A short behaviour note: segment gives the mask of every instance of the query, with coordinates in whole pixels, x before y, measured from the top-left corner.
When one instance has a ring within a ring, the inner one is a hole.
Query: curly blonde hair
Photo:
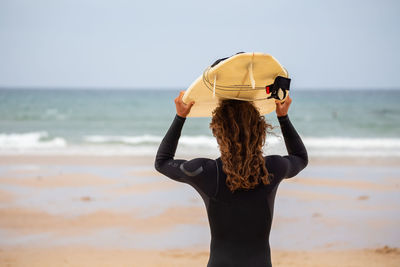
[[[251,102],[228,99],[224,99],[219,101],[219,106],[212,112],[213,116],[210,125],[213,134],[217,140],[221,154],[221,159],[223,163],[223,170],[227,176],[226,183],[229,189],[233,192],[239,189],[250,189],[254,188],[261,182],[266,185],[270,183],[270,175],[267,171],[262,153],[262,148],[264,145],[267,132],[274,127],[267,123],[264,116],[261,116],[257,108]]]

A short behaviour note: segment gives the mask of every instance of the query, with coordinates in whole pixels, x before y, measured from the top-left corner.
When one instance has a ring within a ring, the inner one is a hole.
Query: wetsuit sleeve
[[[155,169],[159,172],[170,178],[179,182],[187,183],[191,185],[202,195],[203,193],[209,197],[214,195],[216,190],[216,184],[217,168],[215,160],[204,158],[197,158],[190,160],[178,159],[174,159],[175,154],[183,125],[186,119],[176,114],[176,115],[171,125],[161,143],[158,149],[155,160]]]
[[[289,119],[288,115],[278,118],[288,154],[287,156],[282,157],[282,163],[286,171],[283,178],[290,178],[296,175],[307,166],[308,162],[308,156],[307,151],[299,135]]]

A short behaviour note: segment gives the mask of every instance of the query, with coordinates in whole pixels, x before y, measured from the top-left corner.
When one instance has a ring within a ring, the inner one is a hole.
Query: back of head
[[[261,182],[265,184],[269,184],[269,175],[264,162],[262,151],[265,141],[267,131],[272,128],[266,121],[264,116],[261,116],[259,112],[252,102],[228,99],[226,100],[221,100],[219,105],[213,112],[212,120],[210,124],[213,134],[216,138],[221,152],[221,159],[223,163],[223,170],[227,176],[226,183],[232,192],[238,189],[252,189]]]

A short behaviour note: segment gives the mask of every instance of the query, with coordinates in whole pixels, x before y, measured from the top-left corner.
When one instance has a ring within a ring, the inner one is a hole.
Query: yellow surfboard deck
[[[259,109],[261,115],[267,114],[275,110],[275,99],[267,99],[271,94],[267,94],[266,86],[272,84],[277,76],[288,78],[288,72],[275,58],[268,54],[260,53],[241,53],[228,58],[220,62],[216,65],[212,67],[208,67],[190,86],[185,92],[182,99],[185,104],[196,101],[187,117],[211,117],[213,111],[218,105],[220,99],[236,99],[248,101],[253,101],[254,105]]]

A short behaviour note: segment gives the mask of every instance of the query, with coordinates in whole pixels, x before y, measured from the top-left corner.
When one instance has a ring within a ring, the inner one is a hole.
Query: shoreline
[[[92,156],[88,155],[0,155],[0,165],[15,164],[37,164],[45,162],[49,164],[71,164],[84,165],[88,164],[95,165],[97,164],[102,165],[131,165],[129,164],[138,165],[149,164],[149,162],[154,162],[156,156],[151,156],[147,155],[141,156],[134,155],[130,156],[124,155],[119,156],[111,155]],[[400,166],[400,157],[309,157],[309,165],[342,165],[346,166],[353,165],[358,166],[368,164],[384,166]],[[195,156],[177,154],[174,159],[185,159],[189,160],[198,157],[203,157],[199,155]],[[218,158],[219,156],[211,157],[211,159]]]

